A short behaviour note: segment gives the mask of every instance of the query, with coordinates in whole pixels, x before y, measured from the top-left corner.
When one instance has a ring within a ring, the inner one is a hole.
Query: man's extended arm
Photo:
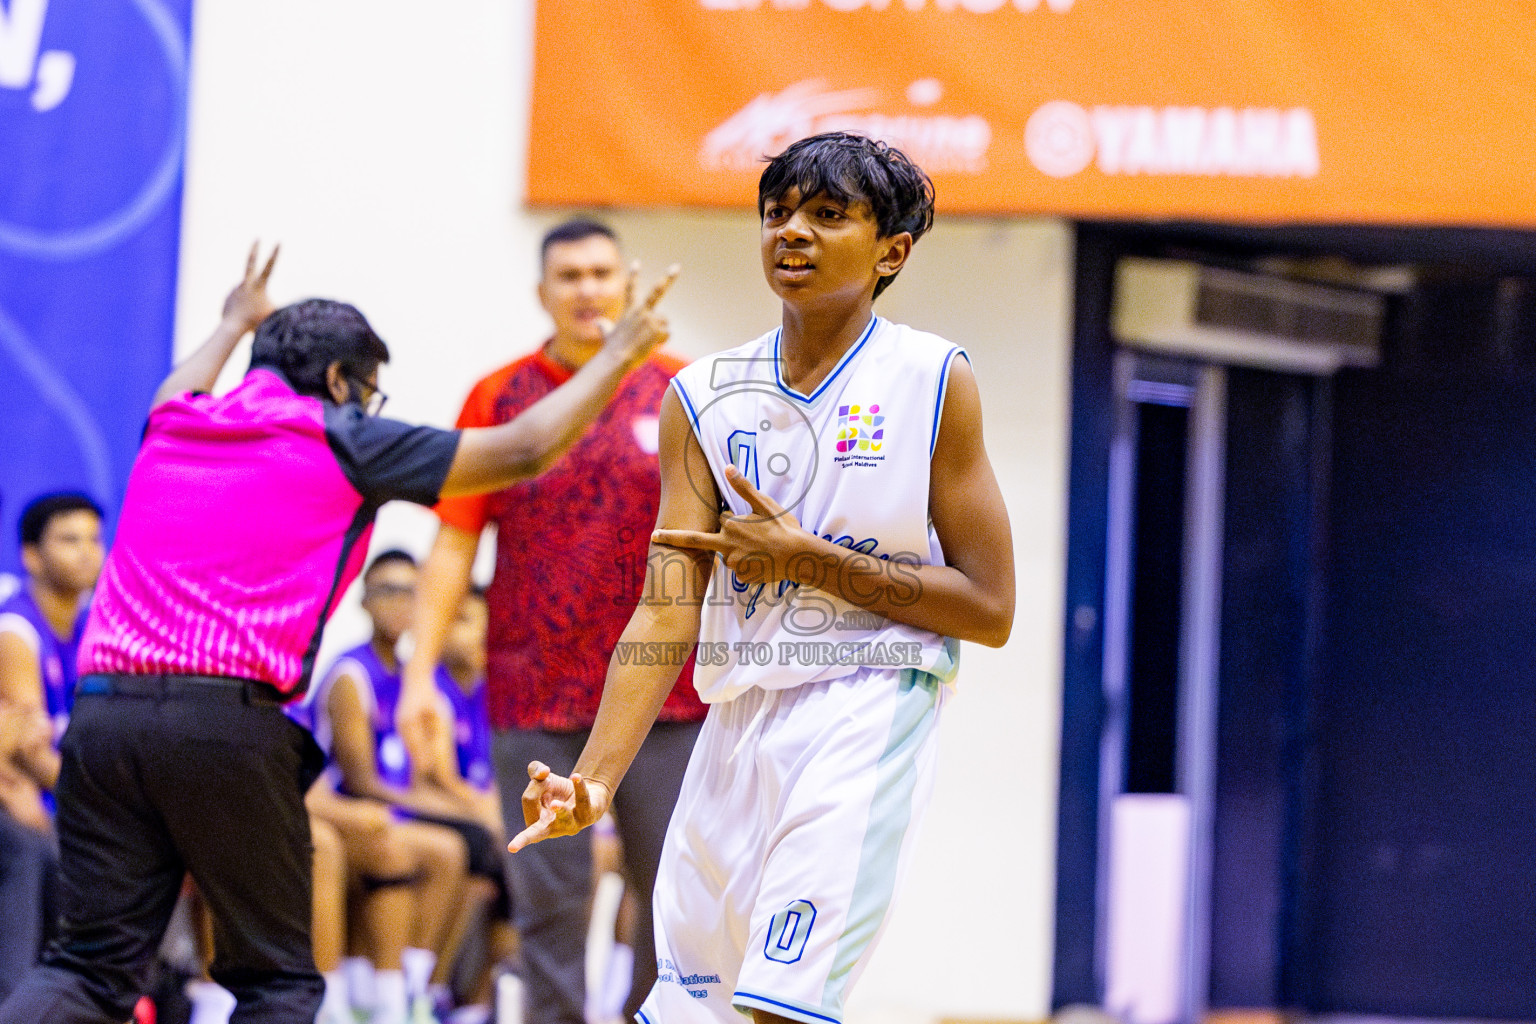
[[[571,378],[502,426],[465,430],[441,492],[444,497],[495,491],[538,475],[550,467],[602,412],[624,376],[667,338],[666,322],[655,314],[655,308],[678,274],[675,265],[642,303],[631,307],[617,323],[604,331],[604,346]]]
[[[654,310],[679,273],[675,265],[641,303],[631,306],[617,324],[604,328],[604,347],[568,380],[502,426],[465,429],[440,494],[444,497],[495,491],[543,473],[603,411],[626,373],[668,338],[666,323]],[[417,646],[406,668],[395,721],[412,754],[429,750],[432,730],[436,728],[432,673],[440,654],[444,636],[466,588],[477,539],[444,525],[420,580],[413,634]]]
[[[818,589],[893,620],[952,637],[999,648],[1007,641],[1012,625],[1015,593],[1011,532],[1001,493],[983,445],[979,392],[968,362],[957,360],[951,371],[939,435],[931,462],[930,515],[944,553],[946,565],[921,565],[896,557],[887,561],[831,543],[804,529],[792,514],[759,492],[737,471],[727,468],[727,482],[750,504],[752,515],[722,515],[718,531],[657,530],[654,542],[718,554],[743,582],[771,584],[785,579]]]
[[[263,268],[256,272],[259,242],[251,247],[243,280],[226,298],[221,321],[207,340],[171,371],[154,394],[151,405],[156,406],[178,395],[191,391],[207,391],[211,389],[236,345],[245,334],[255,329],[275,308],[267,297],[266,287],[280,247],[275,247]]]
[[[541,839],[575,833],[600,818],[676,682],[682,661],[643,666],[615,654],[610,664],[594,726],[571,778],[555,775],[537,761],[529,767],[531,781],[522,799],[524,821],[529,826],[510,842],[513,852]],[[697,642],[703,598],[714,558],[707,553],[682,557],[685,572],[670,571],[680,559],[677,552],[652,546],[642,598],[618,644],[660,642],[672,650],[689,650]],[[660,447],[661,492],[658,527],[709,531],[719,521],[715,497],[696,494],[690,481],[711,480],[709,466],[691,431],[679,399],[669,390],[663,400],[660,416]]]

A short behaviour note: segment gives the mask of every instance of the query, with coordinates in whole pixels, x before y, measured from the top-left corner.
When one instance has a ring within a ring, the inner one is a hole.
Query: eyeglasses
[[[388,400],[388,395],[381,390],[376,385],[368,383],[357,378],[349,378],[349,382],[357,387],[360,395],[358,401],[368,416],[378,416],[381,412]]]
[[[416,591],[415,585],[387,583],[382,583],[364,586],[364,598],[395,599],[413,597]]]

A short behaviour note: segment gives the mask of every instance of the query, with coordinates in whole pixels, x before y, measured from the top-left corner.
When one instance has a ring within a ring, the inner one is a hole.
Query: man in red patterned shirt
[[[483,526],[497,525],[496,569],[489,593],[488,696],[503,806],[518,808],[530,760],[569,773],[595,719],[609,660],[637,600],[659,501],[658,429],[660,402],[682,361],[658,351],[628,376],[587,434],[539,479],[492,494],[445,500],[436,509],[443,524],[419,578],[413,655],[406,669],[407,683],[428,679],[466,587]],[[613,231],[591,220],[571,220],[550,230],[543,239],[540,302],[554,321],[555,333],[540,349],[486,376],[471,390],[458,420],[460,428],[501,424],[572,376],[602,346],[602,322],[620,316],[631,284]],[[541,844],[508,859],[515,920],[521,935],[528,1024],[584,1024],[584,953],[592,877],[590,837],[582,835]],[[664,835],[705,709],[695,694],[689,661],[631,770],[644,781],[625,788],[613,808],[639,910],[635,928],[633,981],[625,1015],[631,1017],[656,979],[650,896]]]

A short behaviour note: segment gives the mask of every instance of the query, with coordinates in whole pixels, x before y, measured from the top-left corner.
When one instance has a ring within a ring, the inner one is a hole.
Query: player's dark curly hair
[[[369,577],[373,575],[376,570],[384,566],[397,563],[409,565],[413,568],[417,566],[416,559],[408,552],[399,548],[390,548],[374,556],[367,566],[363,574],[363,578],[366,584]]]
[[[20,542],[24,546],[35,546],[40,544],[52,520],[59,516],[80,511],[92,512],[98,520],[105,520],[104,510],[92,497],[80,492],[66,491],[43,494],[33,499],[23,508],[19,523]]]
[[[797,141],[769,162],[760,179],[758,205],[760,218],[770,203],[779,201],[793,188],[805,199],[823,193],[845,205],[861,201],[869,205],[883,239],[908,231],[915,242],[932,226],[934,211],[934,188],[930,177],[899,150],[883,142],[852,132],[828,132]],[[898,275],[893,274],[877,281],[873,295],[878,296]]]
[[[360,384],[366,382],[390,356],[386,345],[356,308],[347,303],[324,299],[308,299],[279,309],[266,318],[256,330],[251,355],[251,367],[268,367],[278,370],[298,393],[329,400],[325,371],[332,362],[340,362],[344,377]]]

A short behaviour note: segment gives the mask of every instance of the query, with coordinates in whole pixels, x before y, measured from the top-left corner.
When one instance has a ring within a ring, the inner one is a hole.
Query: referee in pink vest
[[[323,763],[310,733],[287,719],[280,707],[306,692],[325,622],[362,565],[377,508],[395,498],[431,506],[442,496],[498,490],[541,473],[598,417],[624,376],[666,338],[666,324],[653,312],[676,270],[606,333],[603,351],[565,384],[503,426],[452,432],[381,419],[377,374],[389,351],[355,307],[315,298],[273,312],[265,292],[276,251],[259,272],[253,247],[243,282],[228,295],[219,328],[157,390],[80,648],[78,702],[61,746],[57,825],[61,862],[60,937],[0,1008],[0,1024],[124,1021],[131,1016],[187,871],[193,875],[216,923],[212,977],[239,999],[231,1024],[313,1021],[324,989],[311,952],[311,846],[303,795]],[[255,328],[250,369],[240,386],[220,398],[207,393],[240,337]]]

